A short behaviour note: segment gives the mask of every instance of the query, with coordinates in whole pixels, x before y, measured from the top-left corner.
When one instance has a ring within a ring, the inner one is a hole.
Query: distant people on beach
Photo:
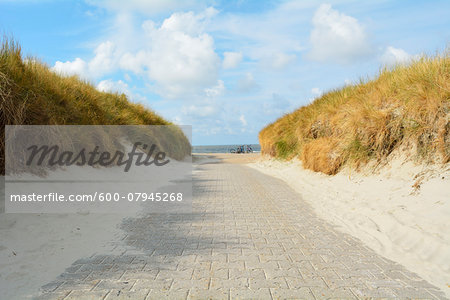
[[[249,145],[242,145],[238,146],[235,150],[234,148],[230,150],[230,153],[252,153],[253,151],[252,147]]]

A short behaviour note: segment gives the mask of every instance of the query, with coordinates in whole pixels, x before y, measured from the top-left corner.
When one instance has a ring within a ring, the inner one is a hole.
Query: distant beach
[[[192,153],[230,153],[231,150],[236,148],[242,145],[236,144],[234,145],[209,145],[193,146]],[[244,145],[248,145],[252,148],[253,152],[260,152],[261,148],[259,144],[246,144]]]

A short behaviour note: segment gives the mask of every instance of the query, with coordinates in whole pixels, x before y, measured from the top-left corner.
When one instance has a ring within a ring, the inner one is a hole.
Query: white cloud
[[[127,34],[121,33],[119,37],[128,36],[137,41],[133,43],[127,38],[118,38],[115,43],[109,40],[102,43],[94,50],[94,56],[89,62],[78,58],[71,62],[63,63],[59,61],[55,63],[54,70],[65,74],[78,74],[89,79],[98,79],[119,69],[132,72],[154,87],[154,91],[166,98],[174,98],[223,92],[223,81],[221,86],[217,87],[220,64],[220,60],[215,51],[213,38],[203,30],[209,21],[218,11],[213,8],[208,8],[196,15],[192,12],[182,13],[175,13],[163,21],[159,28],[151,19],[142,23],[142,31],[138,35],[130,25],[129,17],[123,15],[118,17],[118,25],[131,32]],[[136,50],[134,44],[138,44]]]
[[[311,89],[311,94],[312,94],[317,97],[321,96],[323,93],[321,89],[320,91],[320,89],[316,87]]]
[[[157,92],[166,97],[172,98],[190,95],[200,94],[217,83],[218,72],[220,64],[220,60],[214,49],[214,41],[211,36],[203,32],[203,27],[216,12],[214,9],[208,9],[197,15],[191,12],[185,13],[175,13],[165,20],[159,28],[150,20],[144,22],[143,26],[149,47],[134,54],[130,53],[123,55],[120,61],[120,66],[137,74],[145,72],[149,79],[156,82]]]
[[[225,91],[225,86],[223,81],[222,80],[218,80],[217,83],[217,85],[210,88],[206,88],[205,91],[206,96],[209,97],[217,97],[223,95]]]
[[[121,80],[117,81],[113,81],[109,79],[105,80],[101,80],[97,85],[97,90],[104,92],[113,92],[122,93],[128,95],[130,94],[128,84],[127,84]]]
[[[243,58],[243,54],[240,52],[224,52],[224,57],[223,64],[222,64],[224,69],[230,69],[235,68],[239,65]]]
[[[353,61],[361,59],[368,56],[373,52],[364,29],[355,18],[346,15],[334,9],[328,4],[322,4],[317,10],[313,18],[312,22],[314,26],[310,36],[310,40],[312,45],[312,49],[309,53],[309,57],[314,60],[321,61],[332,61],[340,63],[349,63]]]
[[[23,62],[28,64],[32,64],[39,63],[39,62],[36,58],[30,57],[25,57],[24,59],[23,57]]]
[[[303,38],[307,27],[305,23],[309,21],[308,10],[315,4],[308,1],[289,0],[287,1],[274,1],[278,3],[273,8],[260,13],[229,13],[219,15],[211,25],[211,30],[215,32],[220,32],[220,36],[230,41],[239,46],[239,48],[250,61],[262,61],[263,65],[275,53],[283,53],[296,54],[305,49]],[[297,5],[286,5],[292,3]]]
[[[198,6],[204,1],[192,0],[129,0],[125,1],[121,0],[87,0],[88,4],[94,5],[111,10],[121,12],[131,12],[135,11],[141,13],[149,15],[153,15],[177,9],[184,9]]]
[[[128,52],[123,54],[120,58],[119,61],[119,65],[121,69],[131,71],[136,74],[141,75],[144,73],[144,69],[147,63],[147,60],[150,54],[147,51],[141,50],[134,54]]]
[[[214,84],[218,75],[219,58],[214,51],[213,38],[206,34],[197,37],[193,37],[180,32],[170,32],[159,31],[153,39],[153,45],[151,53],[148,59],[148,65],[149,69],[148,74],[151,79],[156,81],[162,90],[161,93],[169,96],[176,97],[185,94],[193,94],[200,88]]]
[[[112,71],[116,66],[116,56],[114,52],[116,47],[112,42],[107,41],[100,44],[94,51],[95,55],[93,59],[89,62],[88,67],[89,67],[89,71],[93,76],[97,77]]]
[[[116,61],[115,46],[112,42],[108,41],[102,43],[94,50],[95,56],[88,62],[87,62],[80,58],[77,58],[73,61],[68,61],[64,62],[58,61],[55,64],[52,68],[52,70],[58,73],[65,75],[72,75],[76,74],[84,78],[94,78],[99,77],[115,69],[116,65]]]
[[[183,114],[192,118],[192,117],[196,118],[200,117],[202,118],[209,117],[213,115],[217,114],[218,110],[217,106],[212,104],[208,105],[192,105],[183,107],[182,110]]]
[[[202,34],[208,21],[219,12],[213,7],[209,7],[202,12],[198,14],[194,14],[192,11],[183,13],[181,12],[173,13],[169,18],[165,19],[162,25],[161,24],[161,29],[171,31],[176,31],[183,32],[189,35],[193,36]],[[150,28],[151,30],[152,24]]]
[[[413,56],[408,53],[402,49],[398,48],[395,48],[391,46],[388,46],[383,54],[380,58],[381,63],[386,66],[393,66],[397,64],[404,64],[409,62],[413,59],[417,57],[418,56]]]
[[[239,118],[240,121],[243,126],[247,126],[247,122],[244,115],[241,115]]]
[[[249,72],[245,74],[245,76],[240,79],[237,84],[237,90],[240,92],[249,92],[256,89],[258,86],[255,81],[253,76],[252,73]]]
[[[312,102],[318,98],[320,98],[322,96],[323,92],[322,90],[316,87],[311,89],[311,95],[312,93],[313,97],[309,98],[309,102]]]
[[[125,94],[128,98],[129,99],[136,102],[146,103],[148,100],[146,97],[138,93],[135,93],[130,89],[128,84],[122,80],[114,81],[110,79],[106,79],[99,82],[96,87],[98,91],[116,93],[121,94]]]
[[[64,75],[69,76],[74,75],[78,75],[82,77],[87,77],[88,73],[87,72],[88,67],[86,62],[80,58],[77,58],[73,61],[68,61],[64,62],[58,61],[55,64],[51,69],[55,72]]]
[[[292,54],[293,55],[289,55],[284,53],[276,53],[274,56],[273,62],[272,65],[273,67],[279,69],[283,68],[287,65],[292,62],[296,59],[296,55]]]
[[[186,123],[182,120],[184,119],[180,116],[176,116],[172,118],[172,122],[177,125],[183,125]]]
[[[308,102],[312,102],[318,98],[319,98],[323,95],[323,91],[320,89],[316,87],[314,88],[312,88],[311,91],[312,97],[308,99],[310,101]]]

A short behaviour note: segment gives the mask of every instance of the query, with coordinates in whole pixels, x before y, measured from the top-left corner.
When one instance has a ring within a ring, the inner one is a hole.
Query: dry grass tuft
[[[406,66],[399,65],[392,69],[383,69],[377,78],[370,81],[344,87],[330,92],[317,99],[312,103],[282,117],[262,130],[259,135],[262,152],[269,155],[286,159],[299,157],[307,168],[329,174],[336,174],[343,165],[359,166],[373,160],[383,161],[396,149],[402,146],[414,149],[413,158],[430,162],[448,163],[450,159],[450,56],[448,51],[435,57],[424,57]]]
[[[300,156],[303,163],[305,167],[314,171],[321,172],[328,174],[335,174],[339,169],[342,163],[342,158],[339,151],[337,150],[339,143],[339,141],[335,139],[327,137],[321,137],[310,142],[305,145],[303,150]]]

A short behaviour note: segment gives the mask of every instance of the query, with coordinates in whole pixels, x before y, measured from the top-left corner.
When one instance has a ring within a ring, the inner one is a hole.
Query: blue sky
[[[8,1],[0,0],[0,28],[5,34],[13,36],[22,46],[24,53],[38,58],[46,63],[56,72],[64,74],[77,74],[93,83],[99,90],[116,91],[127,94],[133,101],[143,103],[175,123],[193,126],[193,144],[198,145],[256,143],[259,130],[282,115],[308,103],[324,92],[366,78],[374,77],[381,66],[390,66],[396,63],[406,63],[422,54],[433,54],[444,51],[450,40],[450,1],[322,1],[168,0],[88,0],[82,1],[22,0]]]

